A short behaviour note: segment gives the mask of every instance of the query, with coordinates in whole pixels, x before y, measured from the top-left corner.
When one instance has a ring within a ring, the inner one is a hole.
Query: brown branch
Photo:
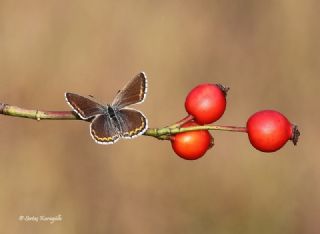
[[[0,103],[0,114],[15,117],[34,119],[39,121],[42,120],[82,120],[75,112],[71,111],[46,111],[31,109],[27,109],[9,105],[7,104]],[[222,126],[212,125],[192,126],[184,128],[179,127],[187,120],[190,120],[190,117],[187,117],[175,124],[171,125],[167,127],[159,128],[149,128],[143,135],[154,137],[161,140],[166,140],[170,139],[170,135],[184,132],[200,130],[216,130],[238,132],[246,132],[246,127]],[[85,121],[91,121],[90,120]]]

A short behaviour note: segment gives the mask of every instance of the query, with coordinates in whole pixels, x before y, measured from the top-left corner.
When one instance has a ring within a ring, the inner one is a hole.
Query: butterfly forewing
[[[83,119],[87,119],[95,116],[99,114],[103,114],[104,110],[104,107],[98,103],[79,95],[71,93],[66,93],[65,95],[67,103],[71,106],[74,111]]]
[[[137,111],[138,110],[124,108],[124,109],[119,110],[118,115],[118,121],[120,122],[121,132],[121,136],[124,138],[132,138],[140,135],[144,133],[148,127],[147,119],[146,118],[141,112]]]
[[[119,136],[119,131],[115,125],[113,124],[112,120],[109,116],[104,114],[105,115],[99,115],[93,119],[93,120],[90,126],[90,131],[91,135],[96,142],[102,144],[110,144],[114,143],[119,139],[120,135]]]
[[[113,102],[112,101],[112,106],[115,106],[120,109],[126,106],[133,104],[139,103],[143,101],[145,97],[147,90],[147,82],[145,74],[141,72],[133,78],[130,82],[126,84],[124,88],[118,92]]]

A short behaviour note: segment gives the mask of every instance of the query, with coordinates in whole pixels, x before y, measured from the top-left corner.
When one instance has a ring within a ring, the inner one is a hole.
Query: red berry
[[[193,160],[197,159],[201,157],[205,154],[207,150],[213,146],[213,139],[211,135],[208,130],[196,130],[198,131],[194,131],[179,133],[173,136],[172,135],[171,141],[172,147],[175,153],[182,158],[188,160]],[[185,124],[180,127],[198,126],[195,122],[189,122]]]
[[[218,120],[223,114],[225,110],[226,106],[226,94],[229,89],[221,85],[211,84],[200,84],[191,90],[187,96],[185,102],[185,108],[188,113],[194,117],[196,122],[201,125],[206,124],[212,123]]]
[[[265,152],[273,152],[278,150],[289,140],[293,140],[294,144],[296,144],[300,134],[296,126],[292,125],[286,117],[280,113],[276,111],[270,110],[265,110],[254,113],[248,120],[247,123],[247,130],[250,142],[256,149]]]

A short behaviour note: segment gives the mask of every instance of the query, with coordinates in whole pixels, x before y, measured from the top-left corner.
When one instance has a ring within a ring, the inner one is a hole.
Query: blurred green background
[[[148,75],[149,89],[146,101],[137,107],[148,116],[150,127],[160,127],[172,123],[185,116],[184,99],[188,91],[196,85],[204,82],[221,83],[231,87],[228,97],[228,105],[224,116],[216,124],[244,126],[248,117],[256,111],[263,109],[277,109],[300,127],[302,134],[297,147],[289,143],[277,153],[267,154],[254,150],[244,133],[213,132],[216,146],[198,161],[184,161],[174,154],[169,143],[146,137],[123,141],[110,146],[97,145],[90,137],[88,123],[80,121],[37,121],[0,116],[0,233],[155,233],[222,233],[320,233],[320,191],[319,126],[320,112],[319,108],[320,36],[319,18],[320,4],[317,0],[295,1],[230,1],[98,1],[42,1],[38,0],[24,1],[0,0],[0,101],[23,107],[50,110],[69,110],[64,99],[64,91],[94,96],[106,103],[110,103],[116,92],[132,77],[142,70]],[[55,216],[60,214],[64,220],[55,223],[18,221],[18,216]]]

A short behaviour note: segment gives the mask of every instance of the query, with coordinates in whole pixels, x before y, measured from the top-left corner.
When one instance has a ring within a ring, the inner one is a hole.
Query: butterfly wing
[[[145,73],[141,72],[125,85],[123,89],[118,92],[115,98],[112,103],[112,106],[114,106],[120,109],[126,106],[143,102],[145,98],[147,90],[147,81]]]
[[[124,138],[133,138],[143,134],[147,129],[148,127],[148,122],[145,116],[139,111],[133,109],[125,108],[118,111],[118,120],[120,123],[121,136]]]
[[[65,97],[67,102],[76,113],[83,119],[88,119],[96,115],[105,113],[104,112],[104,106],[103,106],[96,102],[85,97],[76,94],[70,93],[65,93]]]
[[[112,124],[112,120],[108,115],[102,114],[104,115],[99,115],[94,118],[90,126],[90,133],[92,137],[96,142],[96,143],[103,144],[112,144],[119,140],[120,135],[119,134],[119,130]]]

